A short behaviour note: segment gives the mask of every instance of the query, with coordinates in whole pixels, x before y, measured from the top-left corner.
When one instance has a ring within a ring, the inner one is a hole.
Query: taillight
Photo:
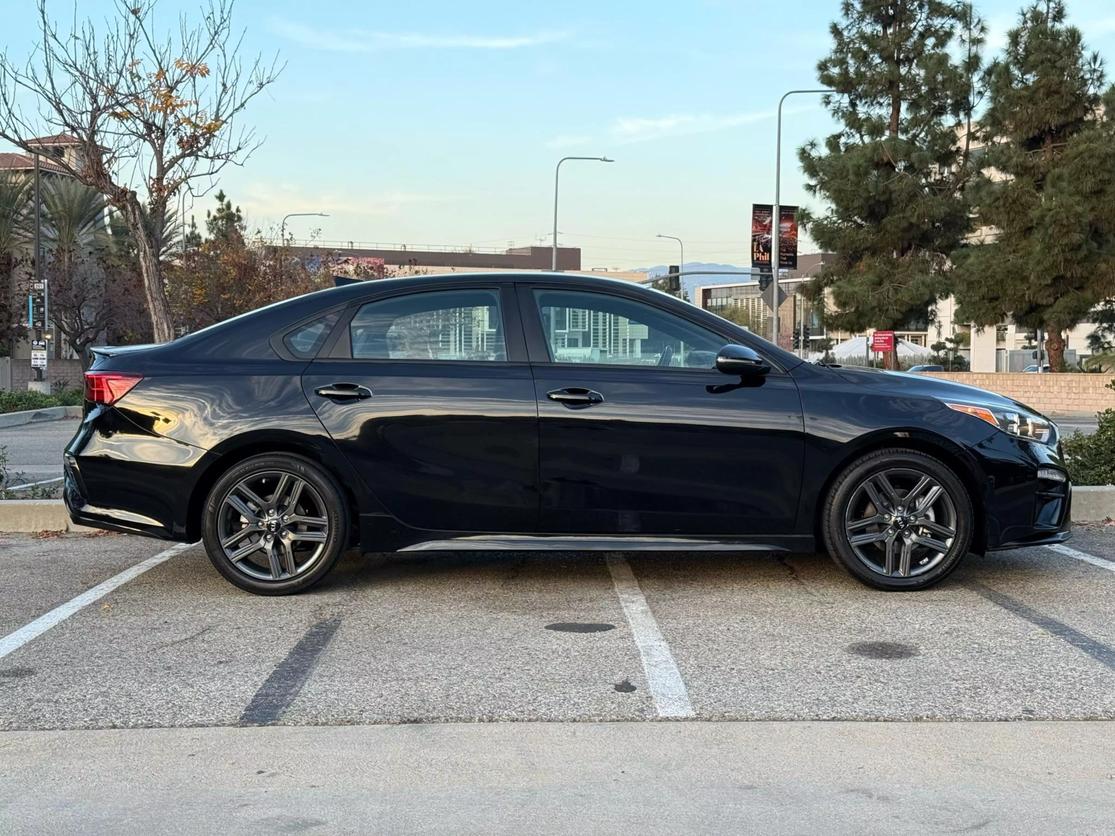
[[[86,372],[84,376],[85,384],[84,396],[86,400],[96,404],[111,405],[123,398],[133,387],[143,379],[142,375],[111,372]]]

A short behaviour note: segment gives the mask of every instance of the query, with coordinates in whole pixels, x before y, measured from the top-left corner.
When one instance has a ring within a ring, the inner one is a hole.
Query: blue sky
[[[828,24],[838,14],[838,0],[762,3],[740,0],[657,3],[598,0],[555,3],[413,1],[409,3],[267,0],[237,0],[237,23],[247,29],[246,49],[280,55],[287,69],[246,114],[266,142],[242,168],[226,170],[218,184],[243,208],[251,226],[271,230],[285,212],[325,211],[331,218],[291,219],[288,229],[301,237],[320,227],[323,239],[500,247],[550,240],[554,162],[564,154],[609,155],[615,164],[569,163],[562,168],[561,241],[583,247],[585,266],[629,267],[676,261],[676,243],[654,239],[658,232],[684,237],[687,260],[746,263],[750,205],[773,199],[774,109],[783,90],[815,86],[815,63],[829,49]],[[819,101],[801,96],[787,106],[784,124],[783,203],[806,203],[795,147],[832,129]],[[1084,29],[1090,47],[1115,58],[1115,11],[1110,0],[1068,0],[1071,20]],[[5,0],[5,29],[0,43],[14,60],[25,57],[36,34],[34,0]],[[986,0],[976,7],[990,21],[992,46],[1000,43],[1021,4]],[[158,14],[169,26],[183,8],[196,14],[199,4],[162,0]],[[80,0],[80,13],[99,21],[113,8],[106,0]],[[72,3],[48,0],[63,19],[73,13]],[[212,199],[205,196],[194,207],[200,217]]]

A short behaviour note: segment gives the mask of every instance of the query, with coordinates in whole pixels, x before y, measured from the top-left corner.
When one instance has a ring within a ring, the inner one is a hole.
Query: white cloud
[[[729,114],[674,114],[661,117],[622,117],[614,120],[607,132],[612,140],[622,144],[647,141],[669,137],[706,133],[773,119],[774,111]]]
[[[272,31],[303,46],[337,52],[369,52],[392,49],[453,49],[476,50],[510,50],[544,45],[567,39],[570,33],[561,31],[545,31],[514,35],[433,34],[425,33],[393,33],[351,28],[340,30],[325,30],[282,19],[276,18],[269,21]]]

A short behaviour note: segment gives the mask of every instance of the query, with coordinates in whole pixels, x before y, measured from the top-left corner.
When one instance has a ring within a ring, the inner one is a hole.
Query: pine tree
[[[832,24],[833,52],[818,64],[819,82],[836,91],[824,101],[842,128],[821,146],[815,141],[799,151],[809,193],[824,199],[830,208],[821,216],[805,219],[811,236],[821,249],[835,253],[810,288],[816,297],[829,290],[837,310],[828,316],[833,327],[848,330],[900,327],[912,319],[924,319],[935,300],[948,292],[947,259],[969,227],[968,211],[960,193],[966,146],[960,139],[972,109],[973,79],[979,69],[983,28],[968,4],[935,0],[844,0],[841,20]]]
[[[1115,92],[1103,95],[1104,71],[1099,56],[1086,54],[1080,30],[1065,24],[1065,9],[1061,0],[1043,0],[1023,11],[1018,26],[1010,31],[1004,54],[987,69],[988,107],[979,128],[986,145],[982,174],[971,186],[978,224],[986,231],[954,255],[958,315],[979,325],[991,326],[1011,317],[1021,327],[1046,330],[1050,368],[1063,370],[1064,331],[1087,318],[1091,310],[1115,291],[1115,124],[1110,117],[1115,106]]]
[[[227,199],[223,191],[219,191],[215,196],[218,205],[216,211],[206,211],[206,225],[208,234],[211,239],[226,242],[235,242],[239,243],[243,242],[244,223],[240,207],[233,208],[231,201]]]

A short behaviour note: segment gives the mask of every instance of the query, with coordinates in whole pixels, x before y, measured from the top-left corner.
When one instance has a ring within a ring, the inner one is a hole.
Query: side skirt
[[[464,536],[429,540],[402,547],[399,551],[659,551],[778,552],[811,553],[815,550],[814,538],[809,536],[764,537],[759,539],[743,538],[717,539],[700,538],[573,535],[468,535]]]

